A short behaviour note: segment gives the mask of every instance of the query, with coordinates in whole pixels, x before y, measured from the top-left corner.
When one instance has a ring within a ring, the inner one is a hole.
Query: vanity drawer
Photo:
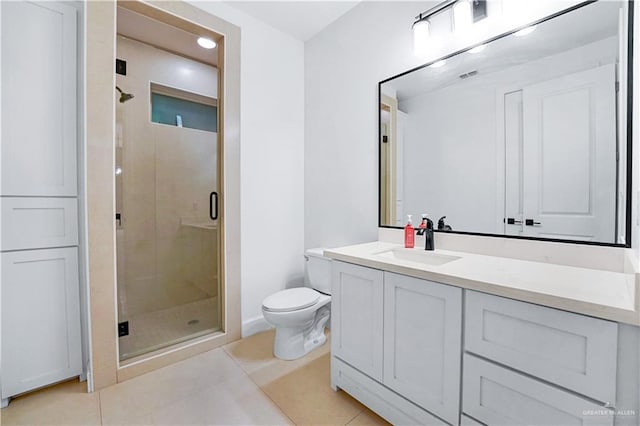
[[[471,291],[466,291],[465,339],[465,350],[514,368],[603,402],[615,404],[617,336],[617,324],[612,322],[504,298]]]
[[[463,360],[463,411],[475,419],[487,425],[560,425],[566,426],[599,425],[613,425],[614,416],[605,414],[607,410],[603,407],[573,394],[507,369],[469,354],[465,354]]]
[[[29,197],[3,197],[1,210],[2,216],[2,232],[1,247],[2,251],[72,246],[78,245],[77,212],[77,198]]]

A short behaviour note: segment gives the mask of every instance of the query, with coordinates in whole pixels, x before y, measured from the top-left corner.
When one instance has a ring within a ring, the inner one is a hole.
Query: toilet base
[[[277,358],[285,360],[295,360],[305,355],[325,343],[327,339],[324,333],[324,329],[330,317],[330,311],[328,307],[324,307],[318,311],[313,321],[309,324],[302,327],[296,327],[292,328],[286,327],[276,327],[276,332],[274,346],[274,354]]]

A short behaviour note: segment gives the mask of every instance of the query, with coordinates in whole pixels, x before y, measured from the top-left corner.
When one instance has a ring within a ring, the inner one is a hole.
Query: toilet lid
[[[294,288],[280,291],[266,298],[263,303],[263,306],[266,310],[276,312],[283,312],[303,309],[313,305],[319,300],[320,294],[316,291],[310,288],[304,287],[299,288]]]

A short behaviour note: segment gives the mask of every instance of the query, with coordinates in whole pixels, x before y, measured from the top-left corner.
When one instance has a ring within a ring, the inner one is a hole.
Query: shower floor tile
[[[129,326],[129,336],[119,337],[120,359],[127,359],[177,343],[199,335],[219,330],[220,326],[220,319],[217,296],[206,299],[161,310],[134,316],[128,318]]]

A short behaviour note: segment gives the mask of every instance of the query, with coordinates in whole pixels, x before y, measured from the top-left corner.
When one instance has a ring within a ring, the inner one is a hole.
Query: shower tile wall
[[[135,98],[123,104],[118,103],[116,112],[117,130],[116,156],[122,160],[122,173],[118,178],[117,204],[122,216],[122,225],[117,232],[118,254],[118,296],[119,316],[121,320],[218,296],[216,230],[183,225],[185,221],[209,223],[209,193],[216,189],[216,133],[151,123],[149,92],[151,82],[217,98],[217,69],[118,35],[117,46],[117,57],[127,61],[127,76],[117,75],[117,84],[125,92],[134,94]]]

